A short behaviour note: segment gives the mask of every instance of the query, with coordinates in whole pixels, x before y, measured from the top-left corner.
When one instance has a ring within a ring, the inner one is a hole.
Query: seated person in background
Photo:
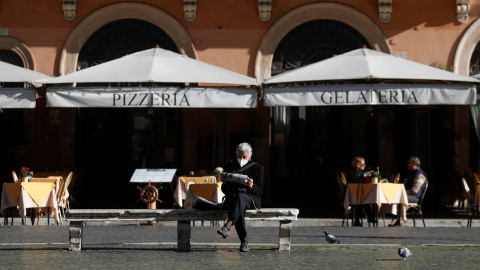
[[[408,203],[417,203],[421,198],[426,186],[426,182],[427,176],[425,172],[420,168],[420,161],[419,157],[411,156],[407,164],[408,172],[404,182],[405,188],[407,195]],[[397,216],[392,219],[392,221],[388,226],[396,226],[400,225],[400,218]]]
[[[366,166],[364,157],[355,157],[351,164],[351,168],[347,170],[347,177],[346,179],[347,183],[365,183],[366,178],[365,177],[365,173],[370,173],[374,171],[364,172],[365,166]],[[355,221],[354,222],[354,226],[362,226],[362,223],[360,221],[360,216],[362,215],[364,208],[365,208],[368,218],[368,222],[374,222],[372,215],[371,210],[369,206],[365,207],[362,205],[360,205],[355,208],[353,212]]]

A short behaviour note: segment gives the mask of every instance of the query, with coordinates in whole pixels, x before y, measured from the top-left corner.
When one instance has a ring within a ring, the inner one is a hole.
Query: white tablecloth
[[[222,183],[215,183],[211,184],[191,184],[186,196],[185,203],[185,209],[191,209],[193,203],[198,196],[215,203],[221,203],[224,196],[224,194],[221,190]]]
[[[345,209],[348,210],[350,205],[367,204],[377,204],[380,213],[390,213],[398,216],[398,209],[397,205],[400,205],[400,216],[405,223],[407,219],[406,212],[408,204],[407,195],[403,184],[391,184],[387,183],[381,184],[348,184],[344,204]]]
[[[183,176],[182,177],[178,177],[178,179],[176,187],[174,193],[174,198],[177,203],[180,207],[183,207],[183,200],[186,200],[187,194],[189,189],[189,185],[193,184],[210,183],[216,183],[216,177],[214,176],[192,177],[189,177]]]
[[[5,183],[2,192],[1,204],[0,211],[3,213],[6,208],[18,206],[19,210],[19,214],[23,219],[26,215],[26,208],[38,208],[49,207],[51,215],[58,221],[57,202],[57,195],[54,183],[42,183],[28,182],[26,183]],[[30,190],[41,187],[49,192],[44,192],[44,194],[39,197],[38,195],[29,194],[28,190]],[[5,187],[5,185],[10,185],[9,193]]]

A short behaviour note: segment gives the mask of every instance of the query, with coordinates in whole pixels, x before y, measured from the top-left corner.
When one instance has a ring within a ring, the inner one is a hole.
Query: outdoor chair
[[[389,182],[392,183],[397,184],[399,181],[400,177],[400,173],[396,173],[392,174],[393,179],[389,179]]]
[[[467,211],[470,204],[470,202],[468,196],[469,193],[474,191],[476,183],[476,176],[471,172],[465,171],[459,175],[458,179],[461,181],[459,189],[461,193],[461,197],[458,203],[458,209],[467,209]]]
[[[68,189],[73,180],[73,172],[70,172],[67,177],[66,182],[64,189],[64,193],[65,193],[64,197],[64,201],[67,210],[70,210],[70,208],[69,204],[70,198],[69,194]]]
[[[345,171],[341,171],[337,176],[337,178],[339,189],[339,195],[338,197],[340,201],[340,204],[343,210],[343,216],[342,225],[343,227],[346,220],[346,225],[349,226],[349,217],[352,212],[352,210],[345,210],[343,206],[344,199],[347,186],[346,175],[347,174]]]
[[[11,225],[13,225],[14,219],[14,217],[18,215],[18,208],[16,207],[9,207],[4,210],[4,226],[8,225],[8,217],[11,216]]]
[[[426,185],[421,198],[420,199],[417,203],[408,203],[407,210],[407,215],[409,214],[413,216],[413,220],[414,228],[416,225],[415,220],[415,216],[417,215],[421,216],[424,227],[426,227],[425,222],[423,217],[422,208],[421,210],[422,203],[428,188],[428,182],[426,179]],[[410,209],[412,211],[409,213]]]
[[[471,191],[472,190],[473,190],[477,181],[476,178],[475,173],[471,172],[466,172],[465,175],[465,179]]]
[[[473,177],[475,184],[480,184],[480,173],[477,173],[476,172],[472,173],[473,175]]]
[[[13,225],[14,217],[14,216],[18,215],[18,208],[16,207],[11,207],[6,209],[5,208],[4,221],[4,225],[7,225],[8,223],[8,218],[11,214],[11,225]],[[12,176],[13,182],[18,182],[19,180],[19,179],[15,171],[12,171]]]
[[[471,227],[472,223],[473,215],[477,213],[477,217],[479,213],[479,204],[475,202],[475,199],[480,188],[480,183],[476,184],[474,189],[472,190],[469,189],[465,179],[462,178],[463,182],[464,182],[465,192],[467,193],[468,197],[468,214],[467,227]]]
[[[70,209],[69,204],[69,197],[68,188],[72,180],[73,176],[73,172],[70,172],[64,182],[63,180],[58,191],[57,198],[57,203],[59,214],[60,224],[63,224],[63,220],[65,219],[65,211]]]
[[[12,177],[14,182],[18,182],[19,180],[19,179],[15,171],[12,171]]]
[[[467,199],[467,204],[468,202],[467,208],[472,204],[474,203],[474,196],[472,195],[472,191],[469,186],[465,178],[463,177],[460,179],[462,180],[463,188],[463,194],[462,199],[465,198]]]

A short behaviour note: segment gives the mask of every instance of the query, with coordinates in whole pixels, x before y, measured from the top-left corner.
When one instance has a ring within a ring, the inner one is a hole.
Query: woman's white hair
[[[237,146],[236,151],[237,155],[239,151],[246,151],[250,156],[252,153],[252,148],[250,144],[245,142],[241,143]]]

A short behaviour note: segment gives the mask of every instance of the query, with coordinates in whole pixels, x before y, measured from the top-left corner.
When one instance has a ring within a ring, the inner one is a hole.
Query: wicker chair
[[[19,182],[19,179],[15,171],[12,171],[12,177],[14,182]]]
[[[479,204],[475,202],[475,199],[480,189],[480,183],[477,183],[474,190],[470,190],[465,179],[463,178],[462,178],[464,185],[464,189],[468,197],[468,214],[467,227],[471,227],[472,223],[473,216],[474,214],[479,215]]]
[[[393,183],[397,184],[399,181],[400,177],[400,173],[396,173],[398,174],[395,174],[395,176],[392,182]]]
[[[347,173],[345,171],[341,171],[338,175],[337,178],[340,192],[340,196],[339,197],[341,202],[342,208],[343,209],[344,209],[343,204],[346,189],[347,185],[346,176]],[[343,215],[342,225],[343,227],[346,220],[346,225],[349,226],[349,217],[352,211],[350,210],[344,210]]]
[[[70,172],[65,180],[61,184],[58,191],[57,198],[57,203],[59,211],[60,224],[63,224],[63,220],[65,219],[65,211],[70,209],[69,204],[69,197],[68,188],[72,180],[73,176],[73,172]]]
[[[422,210],[421,208],[423,200],[428,188],[428,182],[429,181],[425,180],[425,188],[423,192],[422,196],[418,202],[416,203],[408,203],[407,210],[407,214],[409,214],[413,216],[413,220],[414,228],[416,225],[415,220],[415,216],[418,215],[420,215],[421,216],[424,227],[426,227],[425,222],[423,216]],[[411,210],[410,214],[408,211],[410,211]]]

